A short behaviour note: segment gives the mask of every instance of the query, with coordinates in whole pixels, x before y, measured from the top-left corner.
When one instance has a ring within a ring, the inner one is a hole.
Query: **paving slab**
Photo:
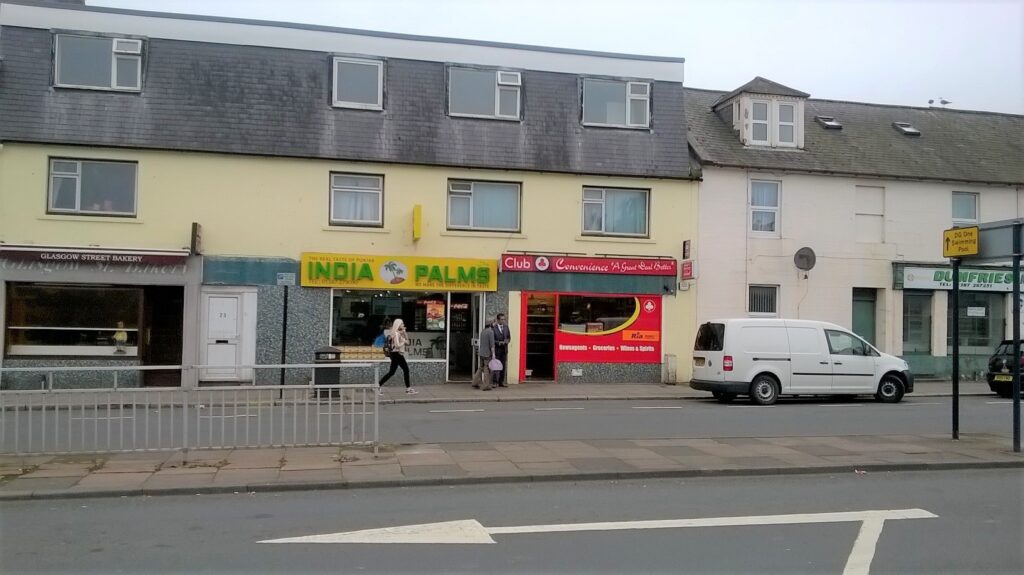
[[[217,485],[236,485],[243,486],[260,483],[276,482],[280,471],[277,467],[268,469],[222,469],[217,472],[213,479],[213,483]]]
[[[397,464],[384,465],[368,467],[343,467],[342,472],[342,476],[350,482],[400,479],[404,477],[401,466]]]
[[[24,478],[72,477],[82,477],[90,473],[92,466],[83,464],[54,464],[50,463],[40,467],[31,472],[20,476]]]
[[[476,450],[454,451],[449,454],[454,461],[460,464],[475,462],[509,462],[508,456],[496,450],[482,450],[478,449]]]
[[[183,488],[209,486],[213,484],[216,473],[212,471],[208,471],[203,473],[197,473],[182,475],[159,475],[155,474],[142,484],[143,490],[151,490],[175,488]]]
[[[68,489],[74,486],[82,480],[83,476],[72,477],[18,478],[0,485],[0,492],[16,492],[20,491],[31,492],[42,490],[59,490]]]
[[[327,470],[291,470],[287,471],[283,470],[279,472],[276,483],[301,483],[318,482],[341,481],[343,476],[340,465],[337,469]]]
[[[404,476],[412,478],[432,478],[463,477],[467,475],[467,471],[458,465],[453,464],[451,465],[425,465],[403,466],[402,471]]]
[[[526,474],[523,470],[510,461],[464,461],[459,463],[459,467],[463,469],[470,475],[487,476],[498,475],[502,476],[520,474]]]
[[[139,489],[152,475],[152,473],[96,473],[94,472],[80,480],[74,487],[79,490],[94,489],[112,490],[117,489]]]

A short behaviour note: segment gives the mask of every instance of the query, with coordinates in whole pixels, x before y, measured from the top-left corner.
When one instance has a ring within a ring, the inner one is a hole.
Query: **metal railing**
[[[245,369],[313,369],[314,378],[306,385],[239,385],[191,388],[134,388],[7,390],[0,392],[0,454],[42,454],[159,451],[163,450],[356,445],[373,447],[375,454],[379,443],[378,365],[350,363],[224,366],[176,366],[56,368],[3,368],[2,372],[48,372],[47,381],[52,384],[52,371],[106,371],[115,370],[232,368]],[[373,368],[374,380],[367,383],[322,385],[315,383],[317,368],[344,368]]]

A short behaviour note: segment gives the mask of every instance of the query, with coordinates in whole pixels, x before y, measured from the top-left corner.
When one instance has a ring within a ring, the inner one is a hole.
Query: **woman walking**
[[[382,378],[378,385],[378,394],[383,395],[383,386],[396,372],[400,367],[402,370],[407,394],[416,394],[418,392],[410,386],[410,381],[409,370],[405,355],[408,351],[409,339],[403,320],[398,318],[393,321],[390,332],[386,337],[386,347],[390,348],[389,355],[391,363],[389,372]]]

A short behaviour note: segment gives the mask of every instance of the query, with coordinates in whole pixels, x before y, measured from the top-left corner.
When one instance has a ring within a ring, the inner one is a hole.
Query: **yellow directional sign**
[[[960,257],[977,255],[979,252],[979,229],[977,226],[969,227],[955,228],[943,231],[943,256],[956,258]]]

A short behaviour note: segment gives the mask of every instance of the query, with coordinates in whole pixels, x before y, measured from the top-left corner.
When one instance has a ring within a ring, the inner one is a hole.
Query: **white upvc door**
[[[200,356],[201,365],[220,366],[200,370],[200,381],[221,381],[225,382],[248,381],[253,380],[253,370],[249,368],[239,368],[235,366],[255,364],[256,292],[253,290],[224,290],[220,288],[206,288],[202,294],[202,332]]]

